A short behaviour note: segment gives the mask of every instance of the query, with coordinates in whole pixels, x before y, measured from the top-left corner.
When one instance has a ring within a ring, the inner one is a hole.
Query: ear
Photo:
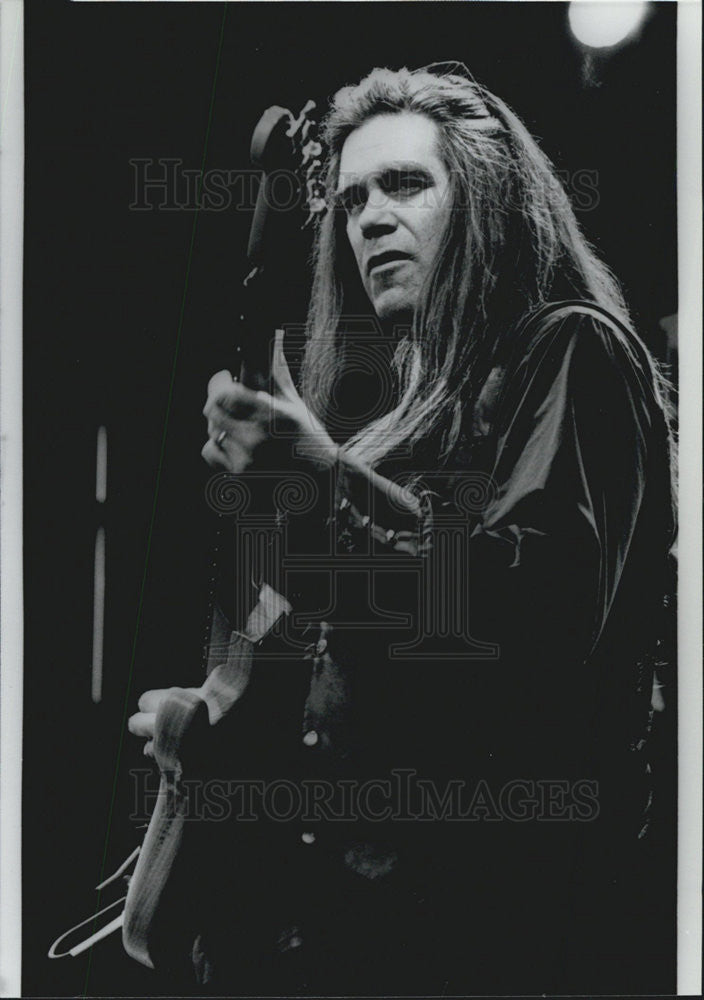
[[[298,401],[300,397],[293,382],[284,352],[284,329],[276,329],[275,334],[271,373],[273,390],[273,395],[292,401]]]

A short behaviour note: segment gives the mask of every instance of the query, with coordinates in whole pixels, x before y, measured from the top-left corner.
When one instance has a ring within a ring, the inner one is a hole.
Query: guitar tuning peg
[[[317,141],[320,133],[319,124],[315,119],[307,118],[301,130],[302,140],[305,141]]]
[[[304,165],[312,158],[319,157],[322,152],[322,144],[316,141],[312,140],[303,145],[302,154],[303,154],[302,161]]]
[[[321,160],[314,160],[308,167],[306,171],[306,179],[310,182],[317,178],[314,176],[319,173],[321,166]]]
[[[307,179],[306,185],[307,191],[307,197],[310,204],[313,200],[325,202],[326,189],[319,177],[312,177]]]
[[[315,102],[311,100],[308,100],[300,112],[297,118],[293,119],[286,133],[289,138],[293,138],[303,125],[309,111],[313,110],[316,106]]]
[[[302,230],[308,228],[313,221],[324,213],[327,207],[327,203],[323,197],[314,197],[309,198],[308,202],[309,208],[309,213],[307,218],[301,227]]]

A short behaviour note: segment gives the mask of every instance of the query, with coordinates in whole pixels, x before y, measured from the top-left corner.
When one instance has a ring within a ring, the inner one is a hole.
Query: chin
[[[404,294],[402,290],[388,289],[376,298],[372,303],[378,318],[384,322],[397,322],[407,324],[413,316],[415,309],[415,302],[411,296]]]

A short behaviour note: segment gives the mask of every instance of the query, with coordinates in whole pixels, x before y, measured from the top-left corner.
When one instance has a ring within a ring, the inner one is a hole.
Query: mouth
[[[395,250],[387,251],[372,255],[368,260],[366,269],[368,276],[374,270],[388,264],[406,261],[412,259],[410,254]]]

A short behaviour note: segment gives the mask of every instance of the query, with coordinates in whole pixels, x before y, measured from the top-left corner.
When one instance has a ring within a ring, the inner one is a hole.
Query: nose
[[[362,234],[365,238],[370,239],[393,231],[396,227],[397,221],[393,206],[393,200],[377,186],[373,186],[370,190],[365,203],[358,217],[358,223]]]

